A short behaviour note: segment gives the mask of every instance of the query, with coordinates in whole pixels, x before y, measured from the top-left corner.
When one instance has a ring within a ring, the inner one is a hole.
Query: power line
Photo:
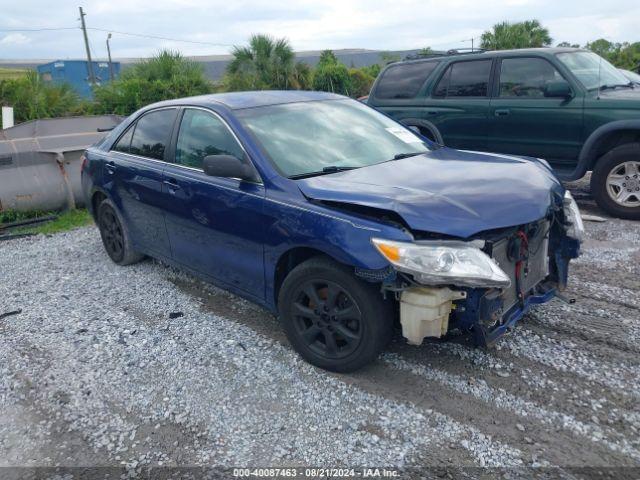
[[[153,35],[133,33],[93,27],[87,27],[88,30],[94,30],[98,31],[111,33],[144,38],[163,40],[195,44],[207,45],[212,46],[231,47],[234,45],[228,44],[216,43],[191,40],[179,39],[167,37]]]
[[[219,43],[182,39],[160,36],[113,30],[94,27],[87,27],[87,30],[91,30],[122,35],[145,38],[178,42],[203,45],[225,47],[231,47],[234,45]],[[49,31],[72,30],[77,29],[81,27],[46,27],[42,28],[16,29],[4,29],[0,28],[0,32],[34,32]]]
[[[74,30],[80,28],[76,26],[77,27],[54,27],[48,28],[50,27],[41,28],[19,29],[1,29],[0,27],[0,32],[32,32],[49,31],[70,30]]]

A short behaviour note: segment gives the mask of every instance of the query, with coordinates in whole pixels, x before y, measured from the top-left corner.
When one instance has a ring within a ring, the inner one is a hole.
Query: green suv
[[[457,148],[545,158],[554,168],[562,180],[577,180],[592,169],[591,190],[598,204],[611,215],[640,220],[640,91],[612,65],[591,51],[566,48],[545,48],[463,54],[457,53],[389,64],[378,77],[367,100],[368,104],[418,131],[424,136],[444,145]]]

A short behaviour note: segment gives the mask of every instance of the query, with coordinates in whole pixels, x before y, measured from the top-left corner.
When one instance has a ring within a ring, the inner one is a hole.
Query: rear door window
[[[456,97],[487,97],[492,61],[491,59],[483,60],[457,62],[450,65],[436,86],[433,96],[441,98]]]
[[[420,62],[400,64],[388,68],[383,74],[378,83],[375,93],[375,97],[381,99],[405,99],[414,98],[418,93],[424,83],[434,70],[439,63],[435,61],[429,62]]]
[[[130,153],[137,155],[159,160],[163,160],[166,148],[169,142],[177,111],[174,107],[150,112],[146,114],[137,121],[130,147]]]
[[[508,58],[502,60],[500,73],[499,96],[504,97],[531,98],[543,98],[545,87],[548,82],[563,80],[562,76],[551,63],[541,58]]]

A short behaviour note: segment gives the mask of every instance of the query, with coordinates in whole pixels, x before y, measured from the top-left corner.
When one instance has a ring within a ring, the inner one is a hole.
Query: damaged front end
[[[400,242],[374,238],[372,242],[378,250],[393,266],[387,273],[382,285],[383,291],[395,294],[400,306],[400,318],[403,334],[410,344],[420,345],[426,337],[442,337],[453,330],[472,333],[477,344],[483,347],[490,344],[514,326],[533,305],[547,302],[556,296],[563,299],[561,292],[566,288],[569,260],[578,257],[583,228],[578,208],[568,190],[563,199],[555,199],[545,218],[526,224],[478,234],[464,241],[447,239],[423,239],[417,233],[415,242]]]

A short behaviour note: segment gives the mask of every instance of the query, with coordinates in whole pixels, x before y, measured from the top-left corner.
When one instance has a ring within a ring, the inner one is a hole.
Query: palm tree
[[[227,67],[227,72],[232,78],[232,83],[241,86],[246,86],[253,89],[265,89],[269,88],[282,89],[287,89],[295,87],[296,67],[300,73],[303,69],[296,66],[294,52],[287,39],[274,39],[267,35],[257,34],[250,37],[248,46],[235,46],[232,53],[234,57]]]
[[[543,47],[550,45],[552,41],[548,29],[544,28],[538,20],[529,20],[527,21],[514,23],[504,22],[494,25],[492,29],[483,33],[481,37],[481,47],[485,49],[494,50]]]

